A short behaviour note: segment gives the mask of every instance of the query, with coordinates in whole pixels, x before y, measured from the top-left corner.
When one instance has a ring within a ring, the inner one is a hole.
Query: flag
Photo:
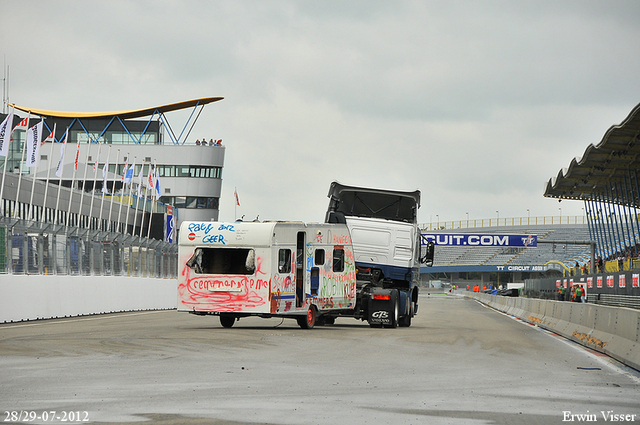
[[[125,161],[124,167],[123,174],[120,180],[124,182],[128,169],[128,157]]]
[[[0,126],[0,156],[6,157],[11,138],[11,128],[13,121],[13,109],[5,119]]]
[[[129,169],[127,169],[127,165],[125,163],[125,172],[123,176],[123,181],[124,179],[125,184],[130,184],[133,178],[133,176],[135,168],[135,158],[134,161],[132,165]]]
[[[155,199],[157,200],[160,198],[161,194],[161,189],[159,180],[159,176],[156,176],[155,183]]]
[[[43,124],[43,119],[39,123],[27,130],[26,138],[27,150],[27,156],[26,167],[37,167],[39,150]]]
[[[47,142],[55,142],[55,135],[56,127],[56,123],[54,123],[54,128],[53,130],[48,137],[45,138],[41,143],[41,145],[43,145]]]
[[[29,127],[28,126],[29,117],[25,118],[13,129],[13,131],[18,130],[25,130]]]
[[[237,192],[237,191],[234,187],[234,194],[236,202],[236,205],[239,206],[240,206],[239,199]]]
[[[80,138],[78,138],[77,148],[74,163],[74,170],[76,170],[77,172],[79,156],[80,142]]]
[[[143,174],[144,164],[142,164],[138,177],[138,189],[137,194],[138,198],[142,197],[143,178]]]
[[[94,173],[97,173],[99,157],[100,157],[101,145],[99,145],[99,150],[94,163],[94,168],[93,166]]]
[[[64,140],[61,146],[60,153],[60,158],[57,167],[55,175],[60,178],[61,178],[63,170],[63,160],[65,148],[68,136],[68,128]]]
[[[148,178],[147,185],[149,189],[153,189],[154,187],[154,171],[150,166]]]
[[[103,180],[102,193],[105,194],[107,193],[107,181],[108,165],[109,155],[107,155],[107,158],[104,165],[102,170]]]

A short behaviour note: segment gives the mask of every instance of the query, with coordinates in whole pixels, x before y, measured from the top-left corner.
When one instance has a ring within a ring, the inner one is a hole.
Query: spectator
[[[570,295],[569,299],[571,302],[575,302],[575,296],[576,298],[575,291],[575,286],[572,285],[570,289]]]
[[[618,263],[619,271],[623,271],[624,267],[624,259],[622,255],[619,255],[618,258]]]
[[[596,266],[597,270],[599,273],[603,273],[603,261],[602,257],[598,257],[597,261],[596,262]]]
[[[557,298],[558,296],[558,301],[564,301],[565,297],[565,290],[564,286],[561,285],[558,289],[558,293]]]
[[[580,285],[576,286],[574,293],[574,301],[577,302],[583,302],[581,301],[582,295],[582,289]]]
[[[199,146],[201,144],[199,139],[197,139],[195,143],[195,144]]]

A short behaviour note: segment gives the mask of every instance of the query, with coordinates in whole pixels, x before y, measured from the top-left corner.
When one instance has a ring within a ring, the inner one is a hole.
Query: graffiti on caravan
[[[459,234],[422,234],[423,238],[434,242],[435,245],[444,246],[473,246],[496,247],[502,246],[505,247],[537,247],[537,235],[520,235],[498,234]]]

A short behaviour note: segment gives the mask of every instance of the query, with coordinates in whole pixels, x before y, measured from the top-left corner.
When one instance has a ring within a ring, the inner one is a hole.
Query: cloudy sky
[[[35,108],[84,112],[142,108],[209,96],[224,96],[224,100],[205,107],[191,137],[221,138],[227,148],[219,219],[234,220],[234,187],[242,202],[236,213],[248,218],[322,221],[328,203],[327,194],[330,182],[405,190],[421,189],[423,195],[419,222],[507,217],[582,215],[582,203],[544,199],[544,184],[591,144],[598,144],[609,127],[620,123],[640,101],[640,2],[636,1],[261,1],[178,1],[160,0],[60,1],[0,0],[0,44],[5,65],[9,67],[9,102]],[[181,126],[185,118],[176,113],[168,115],[173,126]]]

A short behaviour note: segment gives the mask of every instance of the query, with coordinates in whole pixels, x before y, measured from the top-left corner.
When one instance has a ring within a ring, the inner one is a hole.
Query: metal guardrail
[[[590,299],[592,303],[611,306],[632,308],[636,309],[640,309],[640,296],[626,295],[600,294],[594,294],[594,296]]]
[[[471,219],[451,221],[438,221],[429,223],[419,224],[420,229],[423,231],[448,230],[467,229],[490,227],[509,226],[555,225],[568,224],[587,224],[587,216],[542,216],[540,217],[516,217],[502,218],[480,219]]]
[[[177,245],[166,242],[129,235],[92,229],[83,229],[48,223],[6,218],[0,218],[0,242],[5,249],[0,251],[0,273],[40,275],[86,275],[131,276],[165,278],[177,278]]]

